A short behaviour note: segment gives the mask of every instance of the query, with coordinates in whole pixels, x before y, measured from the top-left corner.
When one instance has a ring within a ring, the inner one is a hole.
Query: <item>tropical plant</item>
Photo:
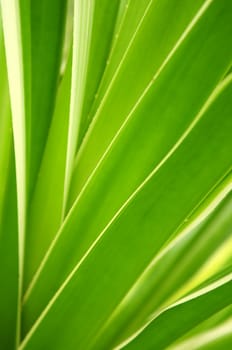
[[[209,349],[228,350],[232,348],[232,76],[230,69],[232,60],[232,0],[223,0],[1,0],[0,63],[0,316],[0,348],[4,350],[24,350],[123,349],[127,350],[170,349],[174,350]]]

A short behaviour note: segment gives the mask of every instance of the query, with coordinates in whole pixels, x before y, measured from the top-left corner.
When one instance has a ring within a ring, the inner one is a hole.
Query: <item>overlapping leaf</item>
[[[31,289],[27,292],[26,299],[33,298],[36,302],[32,301],[37,312],[32,311],[32,307],[28,307],[34,320],[74,267],[82,258],[108,224],[119,209],[124,206],[129,196],[154,168],[158,169],[167,156],[174,151],[176,147],[175,143],[187,127],[196,116],[200,108],[200,101],[204,102],[206,91],[206,85],[201,91],[198,87],[202,79],[202,75],[206,70],[213,57],[216,64],[214,72],[219,78],[228,65],[232,54],[224,55],[218,54],[218,62],[216,58],[217,49],[213,43],[217,34],[221,36],[220,41],[226,40],[225,34],[232,29],[222,17],[222,31],[210,25],[215,21],[209,22],[209,17],[216,15],[223,5],[217,4],[217,6],[210,8],[200,20],[196,22],[193,32],[187,28],[186,37],[160,77],[151,87],[145,99],[132,114],[131,118],[119,134],[110,148],[67,218],[57,238],[42,265],[42,269],[36,277],[39,282],[34,289],[35,281],[30,288],[33,289],[30,297]],[[199,54],[200,63],[196,62],[190,68],[186,59],[186,68],[175,73],[177,79],[172,79],[172,86],[170,80],[185,55],[190,55],[190,46],[194,50],[193,55]],[[213,79],[213,74],[210,70],[210,77],[206,83],[212,90],[216,83]],[[175,96],[169,93],[175,88]],[[195,111],[193,99],[195,95],[196,101]],[[201,32],[202,42],[197,38]],[[196,88],[191,85],[194,79]],[[167,81],[170,90],[166,91]],[[151,197],[158,194],[152,192]],[[228,42],[231,34],[228,32]],[[78,245],[73,244],[78,239]],[[69,259],[65,258],[68,253]],[[183,103],[183,92],[185,96]],[[212,38],[208,33],[212,33]],[[136,145],[132,140],[136,140]],[[91,216],[91,220],[87,219]]]
[[[0,274],[3,285],[0,292],[0,311],[3,316],[0,331],[1,346],[8,349],[117,349],[228,349],[232,343],[231,330],[232,218],[231,214],[232,128],[232,78],[231,71],[232,3],[227,0],[189,0],[182,2],[175,0],[91,0],[59,1],[1,0],[1,4],[12,117],[12,138],[7,80],[2,37],[0,52]]]
[[[23,344],[23,348],[31,347],[35,348],[41,344],[41,339],[46,339],[46,331],[62,329],[62,336],[54,339],[56,349],[64,347],[70,340],[73,347],[78,345],[84,348],[94,347],[99,333],[108,321],[115,309],[147,266],[162,247],[173,232],[193,209],[211,189],[231,168],[231,144],[230,131],[232,121],[229,117],[231,113],[230,97],[232,92],[231,77],[221,86],[217,95],[202,111],[197,120],[184,135],[174,150],[157,170],[157,167],[136,194],[132,196],[127,204],[111,225],[103,231],[100,238],[86,255],[81,264],[77,264],[73,271],[37,321]],[[38,317],[39,304],[42,293],[51,274],[42,273],[37,286],[33,291],[25,306],[25,322],[29,325],[34,316]],[[62,321],[64,315],[73,315],[64,330]],[[201,147],[205,141],[206,129],[208,137],[208,148]],[[207,169],[203,170],[204,163],[208,164]],[[70,337],[76,328],[75,337]],[[42,344],[46,347],[46,340]],[[109,341],[116,340],[110,337]],[[107,342],[108,346],[113,345]],[[77,312],[72,311],[76,308]]]

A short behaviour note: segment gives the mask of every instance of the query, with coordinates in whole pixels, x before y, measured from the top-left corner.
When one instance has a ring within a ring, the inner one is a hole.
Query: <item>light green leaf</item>
[[[2,203],[1,204],[2,209],[1,213],[0,230],[0,276],[1,280],[0,297],[0,343],[2,349],[14,350],[19,341],[20,324],[19,320],[20,316],[19,311],[19,293],[18,274],[19,270],[18,255],[18,238],[17,215],[16,183],[14,161],[13,149],[11,148],[9,163],[7,167],[4,171],[7,175],[7,181],[5,185],[5,195]],[[0,169],[1,172],[4,169]]]
[[[53,90],[56,86],[59,73],[59,50],[62,39],[62,27],[60,18],[65,18],[65,1],[60,1],[59,7],[56,0],[56,11],[54,17],[54,9],[51,2],[47,2],[23,0],[22,1],[14,0],[7,1],[1,0],[4,37],[5,41],[12,114],[16,168],[17,188],[19,237],[18,244],[19,248],[19,299],[21,293],[23,276],[24,254],[26,222],[27,218],[27,205],[29,197],[38,169],[41,154],[37,150],[42,150],[43,144],[41,133],[44,134],[44,120],[47,126],[49,122],[50,107],[53,104],[52,97],[54,93]],[[46,51],[52,48],[52,52],[49,56]],[[46,99],[46,92],[49,94],[47,101]],[[43,98],[41,103],[40,97],[43,93]],[[42,116],[39,114],[42,109]]]
[[[83,102],[83,106],[81,114],[79,137],[78,138],[78,144],[80,144],[91,121],[91,117],[89,114],[97,93],[98,88],[103,72],[104,72],[111,47],[115,24],[117,17],[118,9],[120,1],[118,0],[111,0],[111,3],[107,0],[95,0],[94,8],[93,21],[91,31],[91,39],[86,77],[85,92]],[[119,22],[123,14],[119,13]],[[126,6],[123,3],[122,1],[122,6]],[[122,13],[123,9],[121,9]]]
[[[1,183],[0,190],[0,222],[1,220],[3,204],[5,193],[5,187],[7,180],[7,171],[10,155],[11,146],[12,142],[12,132],[11,123],[10,108],[9,93],[7,79],[7,75],[5,57],[2,29],[1,27],[0,32],[0,150],[1,148],[0,157],[0,185]]]
[[[191,28],[203,12],[207,10],[208,2],[201,8],[202,0],[184,2],[164,0],[160,1],[144,1],[131,1],[117,41],[111,56],[111,60],[105,74],[99,93],[100,102],[92,109],[94,118],[78,153],[70,191],[69,208],[79,193],[119,129],[127,122],[147,97],[151,88],[152,83],[159,79],[168,64],[171,65],[172,58]],[[197,52],[192,52],[187,56],[189,61],[193,55],[197,58]],[[173,12],[178,11],[178,25]]]
[[[71,175],[77,147],[83,136],[90,121],[88,117],[88,113],[92,103],[102,75],[110,46],[119,3],[119,0],[112,0],[110,6],[108,0],[91,0],[85,1],[77,0],[74,4],[74,34],[73,57],[72,82],[72,87],[70,113],[67,158],[65,184],[64,211],[69,190]],[[104,35],[101,34],[104,29]]]
[[[41,160],[53,113],[60,70],[66,14],[67,0],[30,0],[30,27],[26,29],[31,32],[31,114],[30,137],[30,189],[33,190],[37,178]]]
[[[228,251],[227,255],[232,258],[231,250],[232,244],[232,220],[231,216],[232,202],[232,196],[230,193],[215,210],[195,228],[188,228],[180,233],[169,245],[159,253],[129,291],[125,297],[115,310],[99,334],[100,342],[100,346],[95,339],[95,344],[100,348],[107,344],[110,338],[126,339],[128,334],[132,334],[145,325],[149,317],[156,309],[156,313],[174,302],[202,284],[207,279],[224,269],[225,264],[228,258],[225,253],[225,249],[220,252],[220,246],[226,245]],[[231,191],[231,181],[229,188],[225,189],[225,197],[227,191]]]
[[[228,305],[232,304],[232,280],[222,285],[187,302],[181,303],[167,310],[157,318],[138,336],[130,343],[126,346],[124,348],[129,350],[143,348],[144,350],[151,349],[155,349],[159,350],[167,348],[172,342],[198,324],[211,316]],[[187,346],[183,349],[193,349]],[[178,349],[178,347],[174,347],[173,349]],[[182,327],[179,327],[180,323]]]
[[[2,31],[0,27],[0,312],[0,348],[6,350],[32,350],[51,349],[58,350],[183,349],[230,349],[232,342],[232,138],[232,71],[232,2],[227,0],[50,0],[0,0]]]
[[[29,304],[28,309],[31,316],[25,316],[29,325],[36,318],[71,271],[82,259],[91,247],[95,245],[100,235],[124,209],[128,203],[128,198],[138,191],[142,182],[153,171],[157,172],[175,151],[195,125],[224,86],[214,91],[202,111],[198,114],[199,110],[223,72],[232,56],[232,47],[223,44],[223,40],[230,40],[232,29],[226,18],[222,17],[222,23],[215,28],[213,19],[222,5],[218,5],[209,9],[199,22],[197,21],[193,31],[187,29],[186,38],[180,46],[161,76],[151,88],[147,97],[134,113],[130,120],[120,131],[90,180],[67,217],[60,231],[47,253],[25,296]],[[203,183],[206,187],[201,193],[196,190],[195,196],[199,195],[198,199],[190,205],[188,214],[211,189],[224,173],[223,171],[218,178],[210,179],[208,183]],[[213,42],[218,34],[222,47],[230,50],[229,54],[221,55]],[[204,88],[200,89],[199,85],[212,60],[213,56],[216,69],[207,71],[209,76],[205,81]],[[195,60],[191,67],[185,57],[189,55],[189,60],[199,54],[199,61]],[[184,57],[186,66],[176,71]],[[223,15],[230,17],[227,10]],[[32,290],[39,279],[39,281],[34,291]],[[129,218],[128,224],[135,219]],[[163,181],[165,189],[165,179],[164,177]],[[166,201],[163,199],[164,208]],[[78,239],[78,244],[73,243]],[[191,82],[195,80],[195,86]],[[169,93],[175,90],[175,94]],[[189,48],[193,50],[192,55]],[[166,174],[168,180],[170,175]],[[173,230],[178,227],[174,225]],[[180,225],[181,221],[175,224]],[[212,17],[212,22],[208,19]],[[175,79],[171,77],[175,74]],[[166,90],[168,85],[170,90]],[[228,168],[230,163],[228,158]],[[62,267],[57,269],[57,265]]]
[[[26,258],[24,283],[26,288],[44,255],[51,241],[59,228],[62,221],[63,215],[64,183],[67,144],[68,126],[68,120],[70,99],[71,73],[72,62],[70,56],[64,76],[59,87],[54,114],[51,125],[40,169],[39,175],[31,201],[28,216],[28,229]],[[59,139],[59,144],[56,143]]]
[[[51,334],[56,333],[52,341],[56,348],[61,349],[68,344],[72,348],[78,345],[83,348],[94,348],[96,337],[128,291],[162,247],[173,232],[193,209],[207,194],[211,189],[231,168],[230,150],[232,146],[230,132],[232,126],[230,97],[232,92],[231,76],[221,86],[215,97],[206,104],[197,118],[168,155],[130,198],[113,220],[104,230],[79,263],[77,264],[59,290],[54,296],[38,319],[42,303],[46,303],[48,292],[44,293],[48,281],[51,286],[51,277],[57,269],[60,273],[54,276],[56,283],[62,270],[66,273],[64,263],[55,252],[46,263],[24,307],[24,329],[29,329],[34,320],[36,321],[22,344],[22,349],[32,348],[37,349],[41,344],[46,347],[47,331],[51,340]],[[108,171],[101,172],[102,180],[105,184],[105,176],[114,173],[116,164],[109,163]],[[202,147],[205,141],[206,129],[207,131],[207,148]],[[67,320],[65,330],[63,326],[63,317]],[[111,157],[116,158],[117,147]],[[73,229],[73,225],[69,222],[69,230]],[[63,254],[68,257],[63,245]],[[204,164],[207,164],[207,169],[203,170]],[[117,339],[108,339],[114,343]],[[120,151],[118,160],[122,158]]]
[[[172,346],[174,346],[177,344],[178,344],[183,341],[204,331],[206,331],[211,328],[213,328],[225,321],[228,317],[230,317],[232,309],[232,304],[230,304],[230,305],[224,308],[212,316],[208,318],[203,322],[200,323],[189,332],[188,332],[182,337],[177,340]]]
[[[6,56],[8,75],[11,104],[15,154],[16,170],[17,195],[18,209],[18,230],[19,234],[18,245],[18,249],[20,282],[19,291],[22,287],[23,264],[24,256],[24,242],[26,219],[27,186],[28,180],[27,174],[28,166],[28,125],[30,118],[30,92],[29,94],[30,80],[29,67],[25,65],[25,61],[30,62],[30,46],[27,41],[28,37],[24,32],[28,22],[28,4],[27,0],[20,1],[14,0],[7,1],[1,0],[1,5],[4,37],[6,52]]]
[[[140,1],[136,0],[132,1],[130,0],[126,1],[122,0],[120,4],[117,21],[115,26],[115,30],[112,47],[109,58],[108,58],[105,71],[93,106],[90,112],[91,118],[95,117],[95,114],[106,93],[107,89],[111,87],[113,81],[115,76],[117,76],[118,72],[126,57],[130,48],[140,29],[140,27],[146,17],[147,13],[150,9],[152,2],[151,0],[144,0]],[[153,7],[156,6],[154,3]]]
[[[91,36],[94,8],[94,0],[80,1],[78,0],[74,2],[74,14],[73,35],[72,66],[71,89],[69,120],[68,131],[67,150],[66,161],[65,176],[64,195],[63,212],[65,208],[72,170],[74,157],[79,135],[80,121],[83,104],[84,94],[86,82],[86,77],[88,64]]]
[[[220,325],[204,332],[176,346],[167,349],[174,350],[183,350],[187,349],[192,350],[218,350],[227,349],[231,346],[232,342],[232,318],[230,317]]]
[[[17,209],[16,186],[13,146],[10,106],[5,57],[2,32],[2,28],[0,28],[0,277],[1,281],[0,296],[0,343],[2,348],[11,350],[16,348],[17,336],[18,329],[17,325],[18,311],[18,241],[17,218]]]
[[[27,10],[30,10],[30,20],[27,27],[23,27],[25,32],[27,30],[30,34],[31,44],[31,83],[30,92],[27,91],[27,96],[31,95],[31,116],[28,128],[28,143],[29,155],[28,164],[29,202],[28,208],[29,216],[33,208],[30,208],[31,201],[34,203],[33,195],[38,197],[38,191],[34,194],[37,179],[41,183],[40,170],[41,162],[52,118],[60,74],[61,64],[61,58],[63,47],[63,37],[65,25],[67,0],[61,0],[47,1],[41,0],[34,0],[27,4]],[[37,235],[33,233],[34,227],[29,219],[25,244],[25,262],[24,285],[27,285],[30,271],[38,261],[38,255],[41,256],[41,252],[35,253],[37,249]],[[43,247],[46,246],[46,239],[44,243],[42,236],[39,244],[43,253]],[[24,66],[30,65],[30,61],[26,59]]]

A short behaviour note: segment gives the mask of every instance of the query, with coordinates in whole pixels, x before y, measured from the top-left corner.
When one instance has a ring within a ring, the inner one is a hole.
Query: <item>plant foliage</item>
[[[215,349],[226,350],[232,348],[232,90],[232,0],[0,0],[1,7],[0,38],[0,300],[0,348],[4,350],[78,349],[173,350]]]

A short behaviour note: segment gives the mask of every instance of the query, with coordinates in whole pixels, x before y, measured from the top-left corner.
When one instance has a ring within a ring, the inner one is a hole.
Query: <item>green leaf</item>
[[[101,350],[106,349],[229,349],[232,343],[231,319],[232,311],[232,137],[232,76],[231,72],[232,56],[232,2],[225,0],[74,0],[0,0],[2,28],[0,32],[0,304],[0,347],[8,350],[75,349]]]
[[[71,89],[69,119],[68,132],[67,149],[65,175],[64,198],[63,210],[65,208],[72,170],[74,157],[79,135],[80,121],[83,103],[89,55],[94,9],[94,1],[88,0],[84,2],[75,0],[74,7],[73,43]]]
[[[1,149],[0,156],[0,185],[1,183],[0,190],[0,222],[1,220],[1,216],[4,199],[5,193],[5,187],[7,180],[7,171],[10,155],[11,146],[12,142],[12,133],[11,122],[10,109],[9,92],[8,87],[6,65],[2,29],[1,27],[0,34],[0,143],[1,141],[0,148]]]
[[[19,294],[21,293],[23,274],[25,235],[28,195],[31,190],[39,164],[43,142],[42,138],[46,136],[47,129],[44,136],[44,121],[49,128],[49,115],[51,111],[53,91],[56,86],[59,73],[59,49],[61,52],[62,34],[62,18],[65,19],[65,1],[60,1],[59,7],[56,0],[56,11],[54,16],[54,2],[48,2],[34,1],[30,4],[28,0],[19,1],[15,0],[6,1],[2,0],[1,3],[3,23],[3,28],[6,50],[7,65],[11,100],[16,167],[17,189],[19,238],[18,242],[19,248],[19,273],[20,277],[19,282]],[[47,52],[52,47],[51,55],[48,55]],[[49,99],[44,98],[47,92]],[[41,95],[44,96],[41,103]]]
[[[5,56],[2,33],[2,28],[0,28],[0,151],[0,240],[0,276],[1,280],[0,297],[0,312],[1,316],[0,323],[0,341],[1,347],[10,350],[15,348],[17,340],[17,332],[19,331],[17,326],[18,310],[18,241],[17,218],[17,209],[16,186],[13,147],[13,142],[11,120],[10,106]]]
[[[0,226],[0,276],[1,280],[0,297],[0,312],[1,316],[0,321],[0,342],[2,349],[14,350],[19,340],[20,325],[18,318],[20,317],[19,312],[19,293],[18,274],[19,270],[18,253],[18,238],[17,215],[16,183],[13,151],[12,147],[11,150],[9,164],[5,170],[7,177],[7,181],[5,185],[5,195],[2,203],[1,204],[2,208]],[[0,171],[4,170],[0,168]]]
[[[28,4],[27,0],[18,1],[14,0],[7,1],[1,0],[1,4],[3,28],[9,85],[11,104],[15,154],[16,170],[17,195],[18,209],[18,232],[19,236],[18,243],[18,250],[20,283],[19,292],[22,287],[23,261],[24,259],[24,242],[26,219],[27,188],[28,180],[27,172],[28,168],[28,154],[29,150],[28,145],[28,126],[30,118],[30,92],[29,94],[30,80],[29,65],[30,59],[30,46],[27,40],[29,36],[24,32],[27,27],[28,19]],[[28,66],[24,63],[28,61]]]
[[[221,26],[214,27],[214,15],[217,16],[223,6],[217,2],[217,6],[211,7],[198,22],[194,20],[186,31],[184,38],[163,73],[152,86],[145,99],[134,112],[127,124],[120,131],[85,188],[82,192],[65,221],[47,253],[26,294],[25,299],[28,303],[25,320],[27,330],[71,271],[82,259],[91,247],[95,245],[101,234],[112,222],[127,205],[130,196],[134,196],[145,179],[153,171],[157,172],[172,154],[198,121],[204,111],[198,114],[199,110],[223,73],[232,57],[232,49],[230,45],[224,45],[224,40],[230,40],[232,30],[229,24],[230,14],[226,11],[222,11],[225,17],[221,16]],[[201,190],[200,183],[192,200],[192,207],[189,201],[189,213],[224,174],[223,171],[219,176],[202,183],[206,186],[202,192],[196,192]],[[214,57],[215,66],[213,71],[208,70],[208,77],[205,81],[204,89],[199,88],[202,78]],[[227,48],[231,51],[222,55],[214,44],[216,35],[222,44],[221,49]],[[198,55],[199,59],[190,66],[186,58],[188,54],[190,60]],[[204,108],[206,109],[218,93],[217,88]],[[174,225],[173,230],[180,224],[181,220]],[[185,58],[186,66],[182,66],[183,58]],[[165,189],[166,177],[162,181]],[[181,63],[182,69],[177,70]],[[134,219],[130,218],[128,224]],[[163,199],[164,208],[166,201]],[[166,174],[168,180],[170,175]],[[171,77],[175,74],[175,79]],[[169,93],[175,91],[175,94]],[[74,243],[78,240],[78,244]]]
[[[224,308],[212,316],[206,319],[205,321],[200,323],[189,332],[188,332],[182,337],[177,340],[172,346],[174,346],[177,344],[178,344],[184,340],[188,339],[191,337],[208,330],[208,329],[213,328],[217,326],[226,320],[231,314],[232,308],[232,304],[230,304],[230,305]]]
[[[33,196],[32,197],[28,214],[28,231],[27,240],[26,261],[24,275],[24,288],[27,287],[40,262],[45,254],[48,247],[61,224],[63,216],[64,182],[68,131],[68,120],[70,100],[71,72],[72,62],[70,57],[62,80],[59,87],[54,114],[48,136],[38,178],[36,184]],[[59,144],[56,143],[59,139]]]
[[[143,348],[144,350],[151,349],[166,349],[170,344],[192,328],[228,305],[232,304],[232,282],[231,280],[189,301],[178,304],[168,309],[153,321],[150,324],[146,329],[124,348],[130,350]],[[186,345],[183,349],[194,349]],[[170,349],[180,349],[177,347],[170,347]],[[200,347],[196,348],[200,350]]]
[[[134,37],[136,37],[141,25],[149,10],[153,2],[149,0],[137,0],[133,1],[129,0],[130,1],[121,1],[116,24],[112,47],[110,54],[108,58],[103,77],[93,105],[91,109],[90,114],[91,118],[95,117],[95,114],[107,90],[112,84],[114,77],[122,64],[127,54],[130,47],[133,43]]]
[[[182,350],[187,349],[196,350],[200,349],[205,350],[215,350],[228,349],[232,342],[232,318],[230,317],[220,325],[204,332],[176,346],[168,348],[169,349]]]
[[[135,282],[144,271],[174,231],[211,189],[231,168],[230,150],[232,146],[230,132],[232,121],[229,117],[231,113],[231,106],[230,99],[232,91],[231,76],[221,86],[216,95],[208,101],[196,119],[158,167],[157,166],[140,187],[130,198],[113,220],[103,231],[79,263],[75,267],[61,287],[51,300],[38,319],[39,314],[42,310],[40,301],[46,305],[48,290],[44,293],[48,282],[51,287],[51,279],[58,269],[59,273],[55,277],[55,283],[65,269],[64,262],[55,250],[43,267],[36,283],[24,307],[24,330],[29,329],[34,320],[37,320],[22,344],[22,349],[31,348],[36,349],[40,346],[47,346],[46,340],[49,336],[56,348],[61,349],[65,346],[86,348],[95,346],[94,341],[117,306],[122,300]],[[100,178],[105,185],[106,176],[114,173],[118,163],[110,164],[101,172],[98,179],[98,187]],[[121,153],[115,148],[111,158],[121,160]],[[69,230],[78,233],[74,228],[75,222],[69,221]],[[63,243],[62,254],[67,257],[67,252]],[[203,147],[207,130],[207,148]],[[121,141],[118,146],[120,150],[123,144]],[[64,317],[66,322],[65,330],[63,326]],[[206,163],[208,168],[203,170]],[[56,333],[55,338],[50,336]]]
[[[63,40],[65,24],[67,0],[41,1],[33,0],[27,8],[30,9],[30,20],[28,27],[24,27],[24,30],[28,30],[31,34],[31,117],[28,134],[29,132],[29,156],[28,163],[29,169],[28,174],[29,180],[29,188],[28,223],[26,240],[25,245],[25,262],[24,285],[27,286],[30,271],[33,270],[44,251],[44,247],[47,248],[46,244],[53,233],[53,223],[45,230],[51,230],[51,236],[47,235],[47,240],[43,235],[38,243],[38,239],[37,230],[45,228],[39,226],[34,235],[34,201],[38,201],[38,187],[41,188],[41,184],[44,180],[44,169],[45,165],[41,164],[54,110],[54,108],[61,68],[61,59],[63,48]],[[41,247],[41,251],[37,251],[37,243]],[[43,223],[42,212],[41,218],[37,217]],[[45,194],[41,191],[40,196]],[[29,64],[28,59],[25,64]],[[68,100],[68,95],[64,98]],[[66,137],[65,131],[63,137]]]
[[[218,271],[223,270],[227,261],[226,250],[219,248],[226,246],[228,251],[227,255],[231,257],[231,253],[228,249],[232,245],[231,234],[232,220],[231,216],[232,202],[232,195],[229,194],[215,210],[195,228],[188,227],[186,230],[180,232],[174,240],[169,243],[149,265],[142,275],[132,287],[106,323],[98,336],[100,340],[100,346],[95,339],[95,344],[100,348],[107,344],[110,339],[115,337],[123,340],[145,325],[149,317],[156,309],[161,310],[193,290],[199,287],[205,280],[215,275]],[[231,179],[229,185],[222,195],[226,196],[227,191],[231,191]]]
[[[44,148],[53,113],[54,108],[60,69],[66,14],[67,0],[30,0],[30,27],[26,29],[31,32],[31,114],[30,137],[30,189],[32,192],[37,177]]]
[[[95,0],[94,8],[93,21],[91,31],[91,40],[88,61],[87,59],[88,64],[86,76],[85,92],[83,101],[83,105],[80,119],[80,128],[78,140],[78,144],[80,144],[91,121],[91,117],[89,114],[97,93],[98,87],[103,73],[105,69],[111,46],[119,4],[120,0],[114,0],[110,2],[107,0]],[[123,14],[119,13],[119,21]],[[121,6],[125,6],[123,2]],[[121,9],[122,13],[123,9]]]
[[[119,33],[119,37],[115,46],[99,92],[99,101],[96,108],[94,107],[92,111],[94,118],[77,156],[76,163],[70,190],[70,195],[68,207],[70,207],[83,187],[120,128],[124,125],[134,112],[138,105],[142,104],[153,81],[160,80],[159,77],[179,47],[185,36],[188,32],[186,28],[194,24],[201,12],[206,10],[207,4],[200,10],[203,0],[194,1],[187,1],[183,4],[178,1],[171,1],[165,0],[160,2],[159,1],[131,1],[122,27]],[[192,55],[198,56],[197,51],[187,56],[190,62]],[[178,24],[174,15],[173,10],[178,14]],[[186,67],[188,63],[186,60]]]
[[[89,0],[84,2],[80,1],[74,2],[74,34],[73,57],[72,84],[68,145],[66,170],[65,189],[65,205],[69,190],[71,175],[76,149],[83,136],[90,121],[88,117],[88,113],[92,103],[102,75],[110,48],[112,36],[118,8],[119,0],[112,0],[110,6],[108,0]],[[104,29],[104,35],[101,34]]]

